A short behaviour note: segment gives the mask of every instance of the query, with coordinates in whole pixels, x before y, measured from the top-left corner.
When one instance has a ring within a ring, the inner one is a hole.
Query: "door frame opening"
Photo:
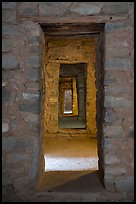
[[[104,77],[103,60],[104,46],[103,48],[104,40],[104,23],[93,23],[89,24],[85,23],[79,23],[75,24],[69,23],[56,23],[58,24],[52,23],[42,23],[44,24],[40,24],[45,36],[52,36],[56,38],[61,36],[65,36],[67,35],[80,38],[85,37],[92,37],[96,38],[96,62],[95,66],[96,88],[97,92],[96,93],[96,119],[97,133],[96,137],[97,137],[98,150],[98,154],[99,160],[98,159],[99,171],[102,182],[103,180],[103,156],[102,135],[102,128],[103,114],[104,88],[103,89],[104,83]],[[39,181],[42,180],[44,173],[44,159],[43,148],[41,148],[39,167],[38,181],[40,183]],[[42,96],[42,106],[43,108],[44,94],[46,93],[46,89],[45,84],[43,79],[42,87],[42,91],[45,90],[43,95]],[[44,126],[43,124],[41,143],[42,143],[43,138],[45,133]],[[45,122],[43,121],[40,123],[42,124]],[[43,146],[40,143],[41,147]],[[42,75],[44,75],[43,72]]]

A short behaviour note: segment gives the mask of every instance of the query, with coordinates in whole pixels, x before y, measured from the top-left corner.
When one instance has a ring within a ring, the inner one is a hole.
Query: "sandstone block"
[[[23,99],[30,100],[39,100],[39,94],[35,93],[24,93],[23,91],[22,95]]]
[[[38,82],[40,79],[40,74],[39,65],[36,70],[36,68],[33,69],[31,66],[31,68],[29,67],[26,71],[27,76],[26,76],[28,80],[35,82]]]
[[[40,106],[39,101],[34,101],[32,102],[25,102],[19,105],[19,109],[24,112],[39,113],[40,111]]]
[[[2,11],[2,22],[11,23],[16,23],[16,11],[12,11],[12,10],[9,11],[5,10],[7,11]]]
[[[113,38],[113,41],[114,45],[112,44],[111,46],[111,40],[110,42],[110,46],[107,46],[105,49],[105,54],[106,58],[110,56],[115,57],[128,57],[129,53],[129,50],[127,46],[126,48],[127,43],[124,39],[124,41],[119,40],[119,42],[116,41],[118,40]],[[117,45],[120,44],[120,47]]]
[[[24,189],[24,186],[28,184],[29,182],[28,176],[23,175],[25,176],[20,177],[16,179],[15,178],[14,185],[16,189]]]
[[[16,153],[11,153],[7,155],[7,161],[8,163],[12,163],[21,162],[25,160],[29,160],[29,158],[28,154],[24,153],[18,153],[20,152]]]
[[[2,57],[2,69],[4,70],[8,70],[19,69],[19,64],[17,58],[16,60],[16,56],[14,56],[3,54]]]
[[[21,138],[23,137],[16,139],[16,149],[19,150],[29,150],[27,149],[32,148],[32,143],[29,139],[25,138]]]
[[[62,16],[65,12],[71,3],[72,2],[40,2],[39,7],[39,15],[42,16],[53,16],[51,15],[56,16]]]
[[[109,96],[105,96],[104,106],[107,107],[133,107],[133,101],[126,99],[122,97],[117,97]]]
[[[128,2],[104,2],[103,6],[102,7],[101,12],[102,14],[106,14],[113,15],[111,14],[115,15],[122,14],[127,14],[128,12]]]
[[[108,126],[104,128],[104,136],[107,137],[118,137],[116,138],[120,137],[119,138],[123,135],[123,128],[120,126]]]
[[[3,173],[2,176],[2,186],[7,186],[12,182],[7,173]]]
[[[39,45],[39,44],[41,40],[42,39],[38,36],[32,36],[29,42],[31,43],[29,44],[38,45]]]
[[[133,87],[132,80],[133,80],[132,78],[131,69],[124,70],[122,69],[105,69],[105,78],[104,83],[105,87],[106,85],[108,86],[107,89],[109,88],[113,88],[111,89],[114,90],[114,93],[118,93],[120,91],[116,90],[115,92],[115,89],[118,89],[118,86],[120,90],[123,86],[126,91],[127,94],[127,90],[128,90]],[[124,89],[123,93],[125,93],[125,91]],[[113,96],[113,92],[111,95]],[[109,93],[108,95],[110,95]]]
[[[2,8],[5,9],[11,9],[16,7],[16,2],[2,2]]]
[[[110,166],[112,167],[108,166],[105,165],[105,167],[104,171],[106,175],[110,174],[114,176],[115,175],[119,175],[128,173],[127,172],[127,171],[125,167],[122,167],[118,166],[114,167]]]
[[[20,36],[20,32],[18,31],[18,27],[17,26],[13,24],[10,24],[6,25],[8,24],[3,24],[2,27],[2,36],[3,36],[17,37],[18,36],[19,37]]]
[[[27,85],[27,89],[28,91],[37,92],[40,90],[40,86],[38,82],[32,82],[28,84]]]
[[[105,29],[106,33],[109,32],[113,32],[117,30],[118,29],[127,29],[128,28],[128,24],[123,22],[113,23],[108,22],[108,23],[105,24]]]
[[[126,85],[120,86],[122,85],[116,85],[114,86],[110,84],[110,85],[105,87],[105,95],[108,95],[106,96],[110,95],[114,96],[112,95],[117,96],[123,96],[125,94],[129,94],[131,92],[132,88],[131,86]]]
[[[33,42],[33,40],[29,43],[32,43],[32,46],[30,48],[30,53],[39,55],[39,46],[36,45],[39,43]]]
[[[11,94],[11,93],[7,88],[3,87],[2,90],[2,101],[3,103],[8,102],[9,102]]]
[[[107,190],[113,192],[115,191],[114,178],[112,175],[105,175],[104,178],[104,185]]]
[[[119,120],[117,113],[111,109],[110,109],[106,111],[105,114],[104,120],[109,123]]]
[[[40,34],[40,29],[41,29],[38,23],[37,23],[30,21],[25,21],[21,24],[22,28],[26,28],[24,29],[29,33],[31,34],[29,36],[31,40],[32,36],[39,36]],[[26,5],[26,2],[25,3]]]
[[[134,138],[134,130],[130,130],[128,134],[128,137]]]
[[[98,5],[93,4],[93,2],[90,6],[90,3],[86,2],[81,2],[83,3],[79,3],[78,5],[71,9],[71,11],[77,14],[82,15],[86,15],[84,16],[89,15],[93,15],[101,13],[100,12],[100,6]]]
[[[15,44],[13,40],[7,39],[2,39],[2,52],[8,52],[12,50],[15,46]]]
[[[15,138],[11,137],[3,137],[2,140],[2,150],[7,152],[12,151],[14,151],[16,145],[16,141]]]
[[[134,190],[134,176],[129,176],[127,177],[118,178],[115,180],[115,184],[117,191],[122,192],[133,192]]]
[[[7,132],[8,132],[9,128],[9,127],[8,123],[2,123],[2,133]]]
[[[106,153],[104,156],[104,164],[109,164],[109,165],[117,163],[120,163],[120,161],[116,156],[111,154],[112,153]]]
[[[25,16],[33,16],[38,14],[38,4],[37,6],[36,2],[31,3],[27,2],[23,3],[25,2],[21,2],[21,4],[19,6],[19,14]]]
[[[112,57],[114,58],[110,58],[106,60],[105,64],[105,68],[112,69],[130,69],[131,67],[130,59],[129,58],[127,59],[128,58]]]
[[[36,114],[30,113],[25,116],[24,114],[24,120],[29,123],[32,123],[39,124],[39,119],[40,121],[39,114]]]
[[[5,87],[6,86],[8,82],[6,81],[2,81],[2,87]]]
[[[40,66],[40,61],[39,56],[35,55],[31,55],[33,56],[29,56],[27,59],[27,65],[31,67],[36,67],[36,68]]]

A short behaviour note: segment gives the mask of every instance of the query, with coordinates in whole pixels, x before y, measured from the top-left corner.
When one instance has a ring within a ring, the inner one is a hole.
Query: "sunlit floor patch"
[[[72,114],[72,111],[64,111],[64,114]]]
[[[98,170],[98,164],[97,143],[97,139],[95,138],[82,138],[84,139],[78,138],[71,138],[67,139],[64,137],[60,137],[62,138],[48,138],[46,139],[44,155],[45,165],[45,172],[62,171],[81,171],[94,170]]]
[[[44,156],[45,162],[45,172],[50,171],[74,171],[91,170],[98,170],[98,158],[96,157],[73,157],[57,157],[47,154]]]

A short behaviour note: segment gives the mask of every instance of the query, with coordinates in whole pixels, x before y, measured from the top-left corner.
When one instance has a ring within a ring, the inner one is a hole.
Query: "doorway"
[[[45,94],[46,92],[44,103],[44,127],[43,146],[42,146],[44,157],[44,175],[46,178],[44,184],[48,188],[56,185],[56,181],[50,186],[50,182],[47,175],[58,172],[78,172],[76,175],[82,175],[88,171],[101,170],[99,162],[100,162],[99,153],[101,150],[99,146],[101,141],[99,137],[100,130],[97,130],[100,126],[97,108],[101,111],[102,103],[100,99],[102,91],[96,90],[100,85],[103,86],[102,81],[98,80],[98,79],[102,78],[102,67],[99,71],[101,64],[101,51],[97,52],[100,40],[99,35],[83,35],[77,36],[69,35],[57,36],[45,35],[45,45],[46,49],[45,54],[45,67],[44,71],[45,79]],[[69,93],[70,103],[68,110],[65,109],[66,105],[66,93]],[[66,113],[67,110],[70,113]],[[99,62],[97,61],[99,57]],[[81,69],[80,67],[85,67]],[[99,124],[99,127],[96,125]],[[59,180],[57,184],[59,184]]]

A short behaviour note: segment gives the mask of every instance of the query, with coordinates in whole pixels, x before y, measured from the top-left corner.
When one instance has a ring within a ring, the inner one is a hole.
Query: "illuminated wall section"
[[[80,135],[90,137],[96,137],[96,104],[95,65],[95,55],[96,57],[95,48],[95,38],[87,38],[73,39],[72,37],[66,38],[55,38],[51,38],[47,39],[46,61],[45,72],[45,89],[46,94],[44,106],[45,107],[44,120],[44,125],[45,137],[57,136],[61,135],[62,132],[69,136],[70,128],[74,136],[77,132],[79,136]],[[70,118],[67,114],[63,114],[64,106],[64,93],[66,89],[63,83],[63,88],[60,88],[60,78],[62,81],[63,77],[68,77],[72,79],[71,85],[70,85],[72,90],[72,113]],[[78,124],[75,126],[70,126],[70,122],[67,122],[68,126],[68,130],[64,125],[59,125],[59,121],[61,123],[60,117],[63,117],[62,121],[64,122],[70,120],[75,122],[72,124]],[[83,94],[79,94],[79,90],[82,90]],[[84,96],[84,100],[80,99]],[[83,90],[81,87],[84,85]],[[84,119],[82,118],[84,114]],[[84,81],[82,80],[84,77]]]

